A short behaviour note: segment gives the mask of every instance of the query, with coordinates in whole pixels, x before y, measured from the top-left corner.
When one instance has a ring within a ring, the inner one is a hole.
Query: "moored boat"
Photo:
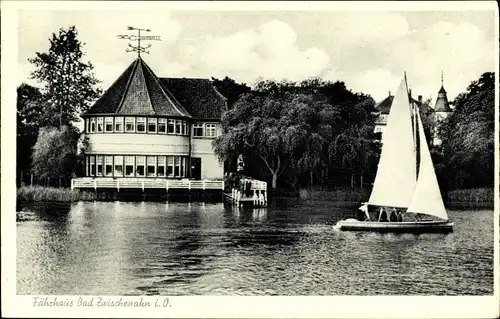
[[[364,213],[362,218],[339,221],[335,227],[341,230],[389,232],[452,232],[454,224],[448,218],[439,187],[418,107],[410,103],[406,79],[406,74],[393,100],[384,134],[383,145],[376,175],[369,201],[358,208]]]

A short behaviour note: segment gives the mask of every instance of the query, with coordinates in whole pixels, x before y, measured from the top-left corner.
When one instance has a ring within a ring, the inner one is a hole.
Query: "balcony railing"
[[[71,184],[72,189],[82,188],[99,189],[105,188],[108,189],[143,189],[141,190],[150,189],[164,189],[167,191],[173,189],[196,190],[224,190],[224,181],[214,180],[189,180],[185,179],[181,180],[157,179],[152,179],[146,178],[142,179],[134,178],[98,178],[84,177],[80,178],[72,179]]]

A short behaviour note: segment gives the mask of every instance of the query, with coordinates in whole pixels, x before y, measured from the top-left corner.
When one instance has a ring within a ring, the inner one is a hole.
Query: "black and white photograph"
[[[2,284],[2,306],[10,316],[199,317],[472,317],[493,318],[499,316],[498,265],[498,87],[498,10],[496,2],[286,2],[86,2],[4,1],[2,13]]]

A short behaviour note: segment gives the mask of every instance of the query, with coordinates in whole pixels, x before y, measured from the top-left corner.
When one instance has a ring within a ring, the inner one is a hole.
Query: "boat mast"
[[[410,94],[408,88],[406,70],[404,73],[404,77],[408,99],[409,104],[411,112],[412,120],[413,138],[414,144],[413,142],[414,153],[417,159],[416,164],[416,170],[417,174],[415,175],[415,179],[417,179],[418,173],[418,167],[417,138],[417,130],[418,126],[417,119],[417,111],[415,107],[414,103],[412,103]]]

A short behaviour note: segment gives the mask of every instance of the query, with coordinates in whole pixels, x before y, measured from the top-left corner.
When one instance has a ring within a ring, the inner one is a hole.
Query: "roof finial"
[[[443,81],[444,83],[443,78],[443,71],[441,71],[441,83],[443,87]]]
[[[137,35],[118,35],[119,40],[120,39],[127,39],[130,41],[137,41],[137,46],[134,46],[129,43],[128,47],[126,51],[127,52],[137,52],[139,59],[141,53],[148,53],[150,52],[145,50],[151,48],[151,44],[145,47],[141,47],[141,40],[152,40],[161,41],[161,40],[160,36],[141,36],[141,31],[148,32],[152,31],[149,29],[143,29],[130,26],[129,27],[128,25],[127,30],[134,31],[138,31]]]

